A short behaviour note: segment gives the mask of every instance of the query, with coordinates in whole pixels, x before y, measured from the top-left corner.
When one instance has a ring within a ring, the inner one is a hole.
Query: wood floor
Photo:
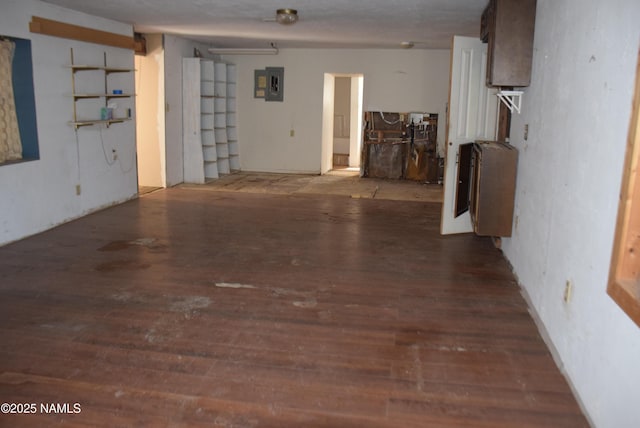
[[[508,266],[489,239],[471,236],[439,236],[440,204],[307,194],[283,195],[200,191],[184,187],[155,192],[21,241],[0,248],[0,402],[37,404],[36,414],[0,414],[0,426],[265,427],[580,427],[589,426],[537,331]],[[67,403],[68,413],[43,413],[40,403]]]

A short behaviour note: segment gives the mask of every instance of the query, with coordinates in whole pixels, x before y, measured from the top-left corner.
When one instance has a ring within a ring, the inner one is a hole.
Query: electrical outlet
[[[294,137],[295,133],[294,129],[291,129],[290,132],[290,137]]]
[[[113,161],[117,160],[118,159],[118,155],[116,149],[112,149],[112,157]]]
[[[80,195],[81,193],[81,186],[82,185],[78,184],[75,186],[76,190],[76,195]]]
[[[525,141],[528,140],[529,126],[529,124],[525,124],[524,127],[524,139]]]
[[[564,293],[563,295],[563,299],[565,303],[569,303],[572,297],[573,287],[572,281],[570,280],[566,280]]]

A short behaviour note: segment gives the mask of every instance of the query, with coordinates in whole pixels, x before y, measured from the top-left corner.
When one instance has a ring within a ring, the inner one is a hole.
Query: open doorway
[[[166,153],[165,149],[164,80],[164,52],[162,35],[146,35],[146,55],[135,55],[136,129],[137,163],[138,175],[138,191],[140,195],[157,189],[166,187]]]
[[[361,164],[363,105],[363,90],[364,78],[363,74],[343,74],[325,73],[323,104],[323,123],[321,173],[324,174],[330,171],[335,170],[359,172]]]
[[[334,99],[334,124],[333,147],[332,169],[335,170],[340,169],[340,170],[349,168],[350,148],[351,101],[351,78],[340,76],[335,78]]]

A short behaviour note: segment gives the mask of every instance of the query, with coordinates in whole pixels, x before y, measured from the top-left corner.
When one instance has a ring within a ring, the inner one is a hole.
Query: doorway
[[[347,74],[325,73],[323,100],[323,121],[321,163],[321,174],[325,174],[330,171],[337,170],[359,172],[361,164],[364,74]]]
[[[349,162],[350,154],[350,132],[351,110],[351,78],[339,76],[335,78],[334,105],[334,130],[332,168],[334,170],[341,169],[346,169],[350,166]]]
[[[138,190],[139,194],[147,193],[156,189],[166,187],[166,166],[164,104],[164,52],[162,35],[146,35],[147,55],[135,55],[136,128],[136,139],[138,182]]]

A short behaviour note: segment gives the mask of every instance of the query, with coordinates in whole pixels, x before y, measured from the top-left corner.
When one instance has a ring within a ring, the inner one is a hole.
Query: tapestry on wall
[[[22,147],[17,118],[12,79],[12,64],[15,47],[15,43],[9,40],[0,40],[0,163],[9,161],[22,159]]]

